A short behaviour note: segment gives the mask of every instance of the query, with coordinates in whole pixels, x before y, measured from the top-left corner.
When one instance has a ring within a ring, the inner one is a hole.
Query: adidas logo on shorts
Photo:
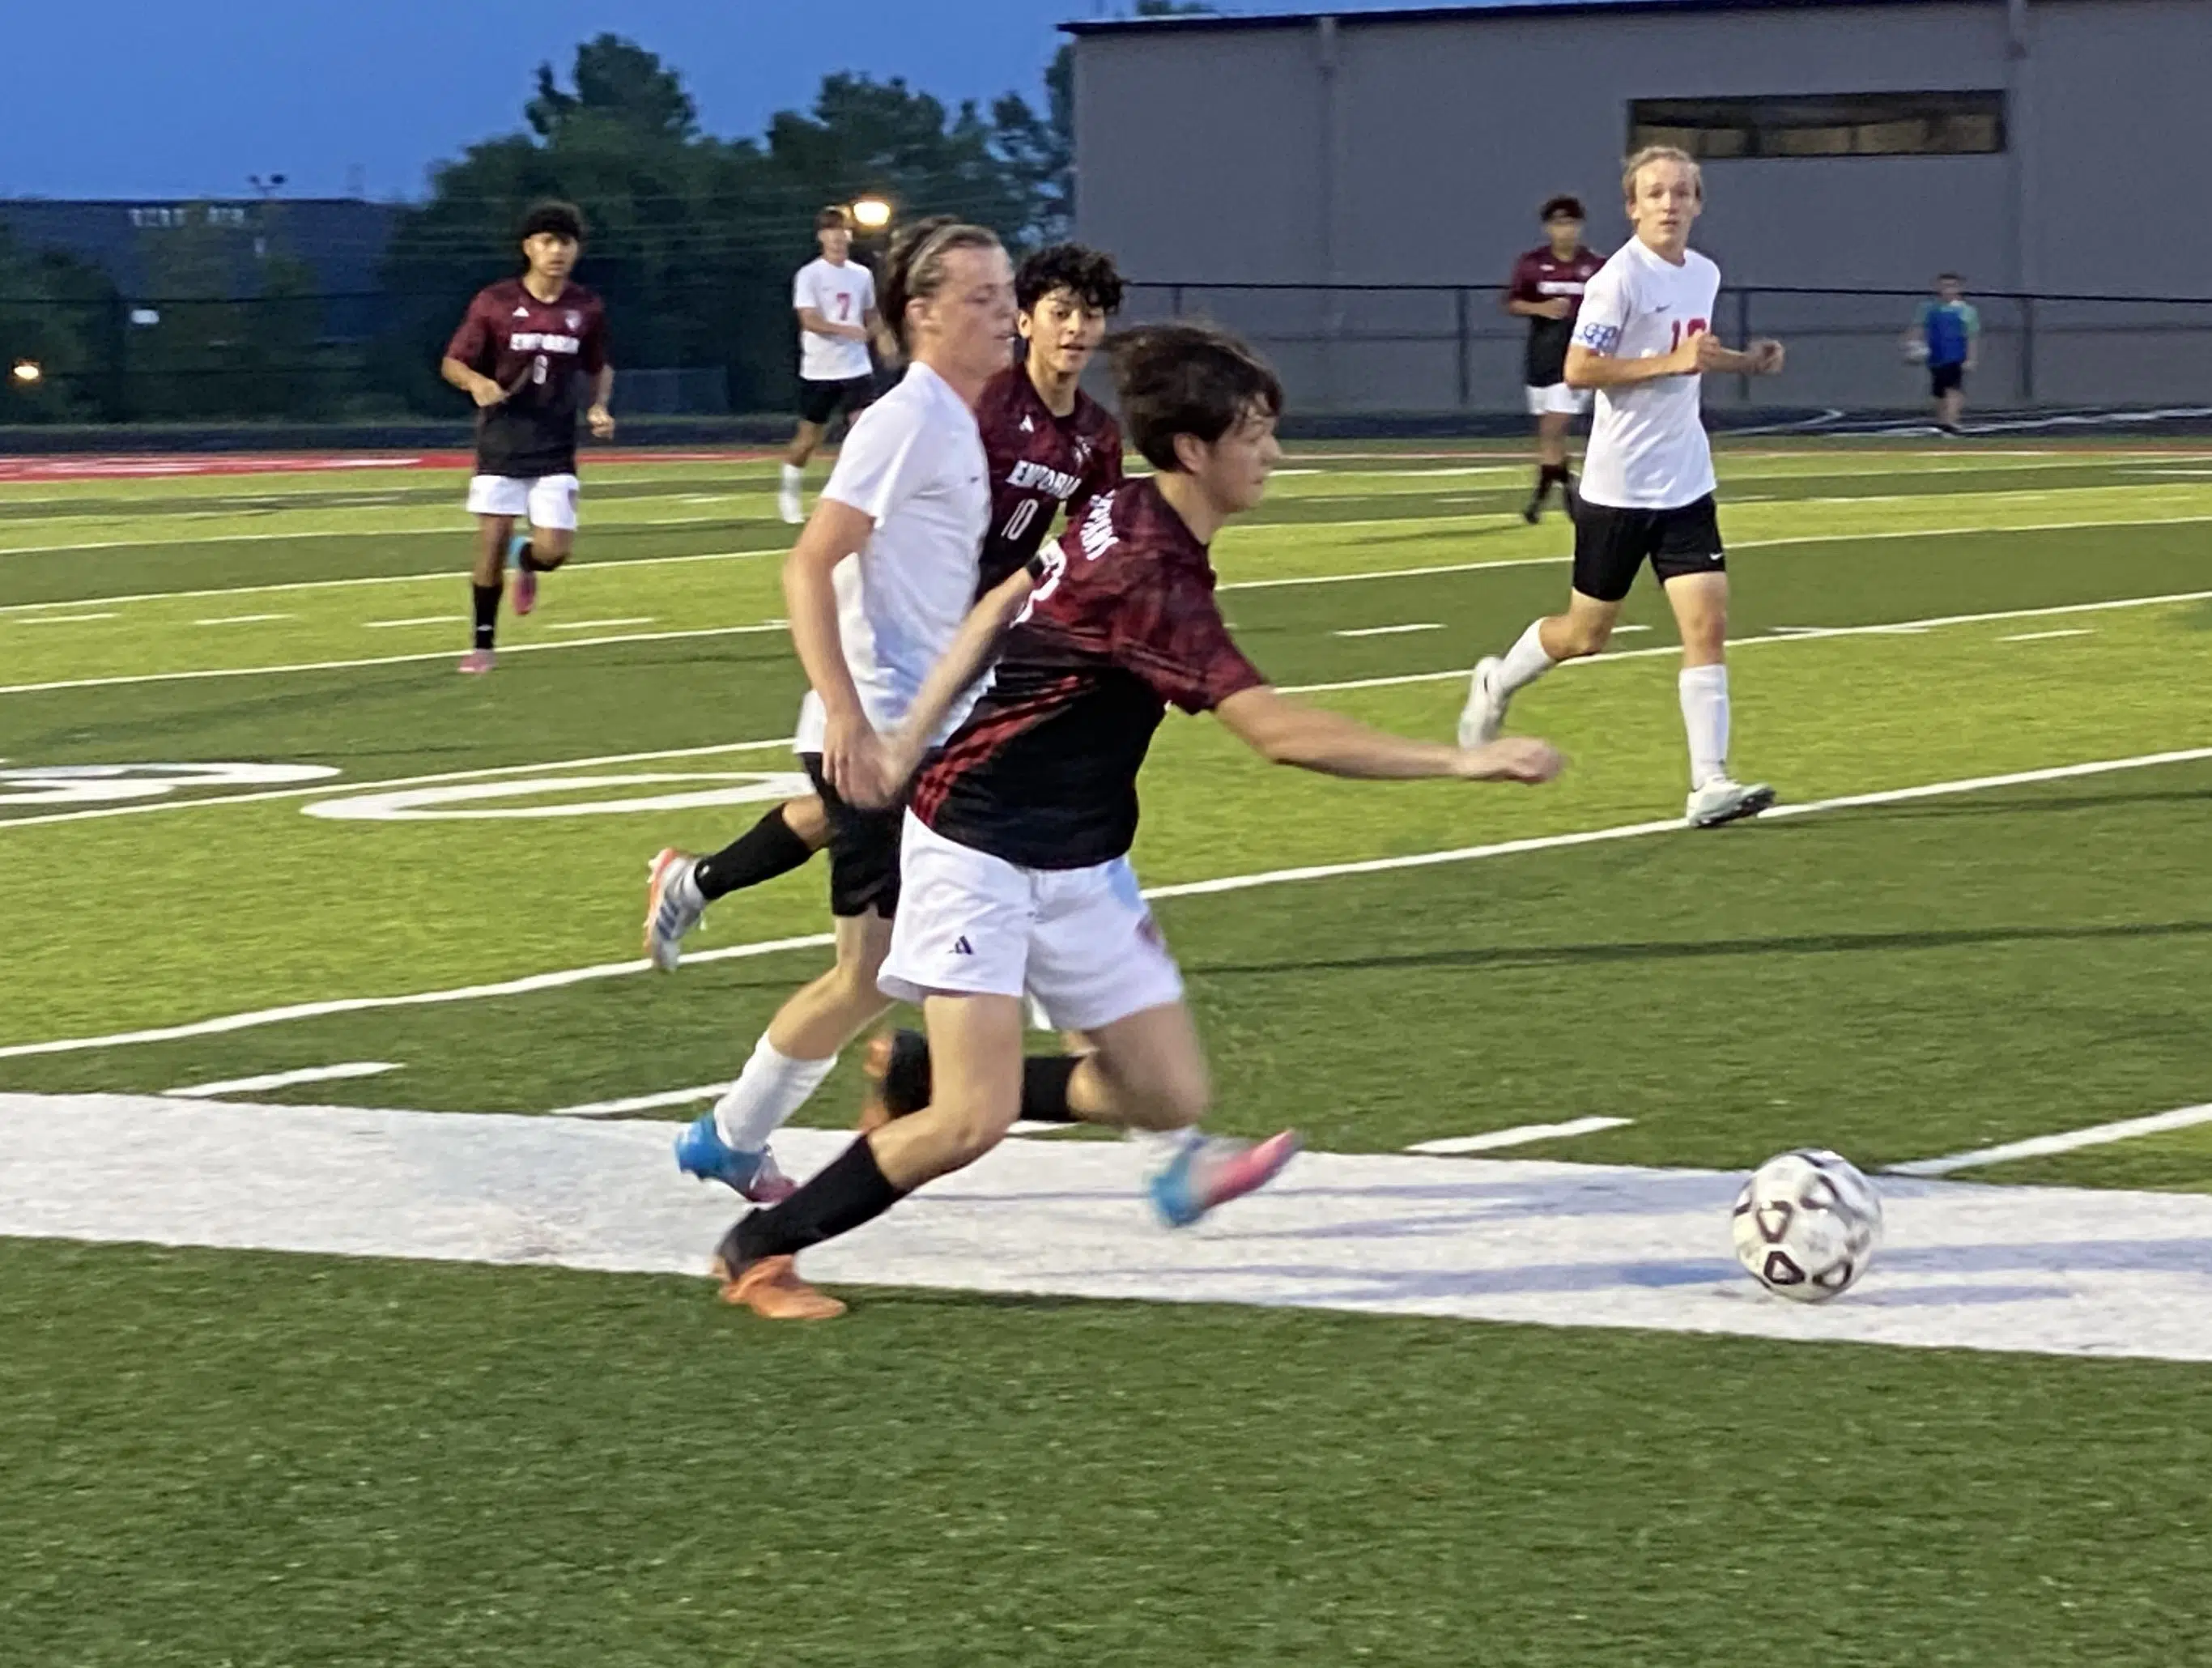
[[[972,956],[974,953],[972,947],[965,934],[956,939],[952,950],[954,954],[963,956]]]

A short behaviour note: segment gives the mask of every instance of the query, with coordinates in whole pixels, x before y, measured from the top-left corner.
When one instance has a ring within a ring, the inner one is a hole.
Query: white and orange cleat
[[[462,658],[457,667],[458,671],[465,674],[478,675],[489,673],[495,667],[495,653],[489,648],[472,649]]]
[[[774,1320],[822,1320],[839,1318],[847,1312],[847,1305],[808,1284],[797,1272],[794,1257],[784,1255],[763,1257],[744,1264],[733,1264],[727,1239],[724,1253],[716,1257],[715,1271],[723,1282],[720,1296],[723,1303],[749,1308],[764,1318]]]
[[[661,971],[674,971],[681,960],[681,939],[701,922],[707,903],[694,878],[697,860],[673,848],[661,850],[649,865],[648,898],[644,921],[643,943],[646,954]]]

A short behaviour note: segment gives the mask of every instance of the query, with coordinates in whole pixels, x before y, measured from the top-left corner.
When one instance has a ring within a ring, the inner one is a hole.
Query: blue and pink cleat
[[[1256,1190],[1274,1179],[1302,1148],[1296,1132],[1285,1130],[1256,1144],[1205,1136],[1189,1140],[1149,1184],[1148,1192],[1163,1221],[1170,1227],[1189,1227],[1218,1207]]]

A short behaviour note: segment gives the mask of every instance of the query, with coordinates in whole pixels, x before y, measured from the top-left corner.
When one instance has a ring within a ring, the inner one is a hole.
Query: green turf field
[[[1707,1663],[1788,1643],[1838,1662],[2189,1662],[2212,1653],[2203,1474],[2212,1367],[1271,1310],[880,1292],[839,1325],[792,1336],[714,1308],[702,1284],[665,1277],[19,1239],[0,1241],[1,1523],[21,1526],[0,1589],[0,1664]],[[1528,691],[1513,723],[1559,741],[1573,766],[1551,788],[1345,785],[1264,766],[1206,720],[1170,720],[1152,752],[1138,855],[1213,1051],[1224,1132],[1300,1126],[1316,1149],[1349,1154],[1595,1117],[1626,1123],[1511,1148],[1511,1159],[1740,1170],[1790,1144],[1832,1144],[1873,1169],[2211,1102],[2212,447],[1743,442],[1722,454],[1737,770],[1814,811],[1698,836],[1665,828],[1686,788],[1669,617],[1647,579],[1611,652]],[[164,1091],[361,1062],[374,1074],[243,1093],[264,1104],[534,1114],[679,1092],[732,1077],[777,1001],[824,960],[818,869],[718,905],[672,979],[635,963],[646,861],[661,845],[719,845],[785,790],[799,676],[780,626],[772,464],[588,464],[580,550],[483,680],[462,680],[469,533],[459,475],[422,471],[0,485],[0,1095]],[[1271,677],[1377,723],[1448,735],[1470,665],[1564,596],[1567,532],[1520,521],[1526,470],[1499,452],[1310,447],[1216,550],[1227,617]],[[1974,1181],[2212,1194],[2212,1122],[1962,1170]],[[125,1128],[88,1165],[160,1167]],[[849,1068],[804,1117],[848,1119]],[[192,781],[149,766],[286,766]]]

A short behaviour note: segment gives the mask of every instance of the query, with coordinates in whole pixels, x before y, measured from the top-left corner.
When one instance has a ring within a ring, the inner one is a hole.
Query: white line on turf
[[[193,622],[194,625],[206,627],[281,621],[294,618],[292,614],[279,612],[261,612],[248,614],[198,618]]]
[[[1045,1140],[1006,1141],[972,1168],[921,1190],[866,1231],[810,1251],[809,1275],[818,1281],[1102,1299],[1237,1304],[1569,1326],[1594,1326],[2086,1356],[2212,1360],[2212,1197],[1884,1178],[1886,1241],[1863,1281],[1836,1303],[1800,1306],[1763,1295],[1742,1273],[1729,1247],[1729,1211],[1740,1174],[1494,1159],[1305,1153],[1275,1182],[1191,1232],[1162,1232],[1142,1202],[1149,1154],[1134,1142]],[[1,1234],[687,1275],[696,1280],[733,1212],[724,1189],[672,1185],[668,1123],[178,1101],[149,1097],[0,1095]],[[803,1178],[849,1145],[849,1133],[799,1127],[778,1134],[778,1159]],[[160,1163],[88,1166],[84,1155],[115,1128],[129,1129]]]
[[[1431,631],[1444,629],[1442,623],[1430,622],[1339,630],[1332,634],[1338,637],[1352,639]]]
[[[640,959],[535,974],[493,983],[392,996],[350,997],[290,1004],[174,1025],[115,1033],[0,1046],[0,1060],[228,1033],[282,1022],[362,1011],[437,1005],[538,992],[647,971],[653,964]],[[1673,818],[1583,831],[1538,837],[1425,853],[1286,868],[1147,888],[1144,896],[1157,900],[1218,894],[1286,883],[1384,873],[1683,831],[1681,820]],[[1770,819],[1877,806],[2212,758],[2212,746],[1925,784],[1774,807],[1764,815]],[[830,946],[832,934],[819,933],[698,951],[684,957],[688,964],[705,964]]]
[[[2079,636],[2094,634],[2094,628],[2069,628],[2057,630],[2009,635],[1999,637],[1998,641],[2005,642],[2027,642]]]
[[[651,624],[654,623],[653,616],[558,623],[551,624],[548,629],[556,631],[573,631],[590,630],[609,630]]]
[[[1505,1148],[1547,1140],[1568,1138],[1628,1125],[1634,1120],[1616,1117],[1592,1116],[1557,1123],[1516,1126],[1467,1136],[1425,1141],[1410,1145],[1404,1150],[1413,1154],[1452,1155]]]
[[[2212,599],[2212,590],[1933,618],[1918,620],[1839,627],[1777,627],[1772,635],[1728,639],[1728,648],[1735,648],[1856,636],[1916,635],[1934,628],[2123,609],[2172,605]],[[1469,674],[1463,668],[1285,686],[1284,692],[1304,694],[1364,690],[1464,679]],[[1680,654],[1679,647],[1673,645],[1616,651],[1563,664],[1582,667]]]
[[[374,620],[362,622],[364,629],[384,629],[440,625],[459,625],[464,622],[464,617],[454,613],[393,619]]]
[[[207,668],[0,685],[0,696],[49,692],[164,682],[319,673],[441,661],[453,657],[447,650],[246,667]],[[786,622],[777,621],[723,627],[635,633],[553,642],[529,642],[501,646],[501,654],[558,651],[592,647],[714,637],[783,630]]]
[[[242,1094],[325,1081],[356,1079],[383,1074],[398,1068],[395,1062],[354,1062],[313,1068],[307,1068],[170,1089],[164,1093],[175,1098],[214,1099],[233,1094]]]
[[[0,819],[0,831],[19,827],[192,809],[208,806],[259,802],[337,793],[363,793],[542,772],[556,772],[586,767],[713,756],[720,753],[793,747],[795,738],[787,738],[649,751],[428,774],[401,778],[324,782],[315,786],[190,798]]]
[[[15,623],[23,624],[44,624],[83,623],[112,619],[118,617],[113,611],[85,613],[43,615],[35,615],[18,618]],[[31,605],[40,607],[69,606],[68,603],[58,604]]]
[[[2032,1158],[2057,1154],[2212,1123],[2212,1105],[2199,1105],[2162,1113],[2130,1118],[1888,1167],[1888,1173],[1923,1178],[1940,1177],[1961,1170]]]
[[[721,1095],[730,1086],[727,1080],[716,1083],[551,1109],[546,1116],[576,1118],[617,1117],[634,1112],[689,1105]]]

